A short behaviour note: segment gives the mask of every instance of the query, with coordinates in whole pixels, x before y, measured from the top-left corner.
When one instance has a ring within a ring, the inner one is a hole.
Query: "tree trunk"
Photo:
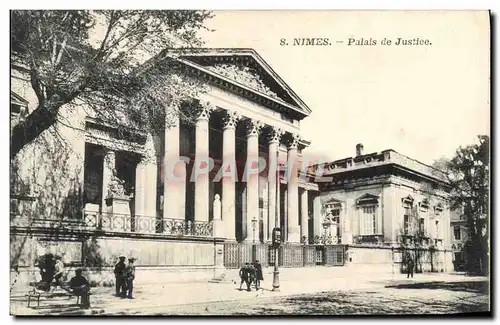
[[[11,145],[10,158],[11,160],[29,143],[38,137],[43,132],[56,123],[56,117],[59,107],[54,106],[49,109],[39,105],[24,121],[18,124],[13,128],[11,136]]]

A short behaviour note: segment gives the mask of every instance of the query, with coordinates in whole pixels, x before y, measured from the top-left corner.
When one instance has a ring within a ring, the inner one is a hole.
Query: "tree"
[[[115,11],[44,11],[40,10],[20,11],[11,11],[11,54],[13,61],[22,63],[29,73],[30,83],[38,99],[37,106],[24,121],[14,126],[11,133],[11,160],[25,146],[57,122],[65,123],[59,117],[60,108],[65,105],[79,103],[74,109],[82,109],[85,105],[91,108],[100,119],[126,120],[134,126],[156,130],[164,124],[157,121],[165,121],[165,109],[178,99],[176,95],[189,98],[199,90],[200,86],[184,78],[180,72],[168,65],[158,63],[164,57],[159,53],[166,48],[199,46],[201,42],[196,33],[213,14],[205,11],[155,11],[137,10]],[[153,59],[144,63],[146,59],[157,56]]]
[[[481,274],[487,274],[489,267],[489,174],[490,149],[489,137],[485,135],[479,135],[477,143],[458,148],[454,157],[446,163],[440,162],[440,167],[446,171],[450,183],[452,187],[451,198],[451,208],[455,210],[462,211],[465,218],[469,234],[467,243],[465,245],[465,253],[467,257],[467,268],[470,273]]]

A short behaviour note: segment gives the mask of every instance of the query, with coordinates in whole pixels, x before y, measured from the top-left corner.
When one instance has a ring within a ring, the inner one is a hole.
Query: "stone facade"
[[[321,172],[324,178],[332,178],[325,182],[320,183],[320,197],[323,213],[324,237],[330,237],[330,241],[347,245],[347,262],[355,264],[376,264],[383,268],[403,269],[403,256],[408,252],[418,255],[417,270],[445,272],[452,271],[451,260],[451,239],[450,228],[449,187],[443,174],[432,168],[391,150],[387,150],[380,153],[364,154],[359,144],[356,157],[343,159],[315,167],[311,170],[316,173]]]
[[[181,66],[186,78],[197,78],[205,83],[207,91],[176,108],[166,107],[167,111],[181,111],[163,132],[130,128],[120,129],[115,125],[100,121],[90,108],[78,102],[62,107],[56,123],[34,141],[23,148],[14,161],[11,216],[11,265],[28,269],[35,268],[36,258],[42,251],[60,254],[68,265],[83,266],[92,269],[109,267],[120,253],[136,257],[138,267],[187,267],[221,269],[222,262],[220,254],[223,242],[269,242],[273,227],[282,227],[287,241],[299,243],[303,237],[310,237],[309,220],[314,216],[319,220],[319,208],[311,209],[317,184],[297,180],[302,150],[310,144],[300,137],[299,122],[310,114],[310,110],[255,51],[218,49],[179,54],[175,51],[165,52],[163,59]],[[23,99],[28,115],[36,106],[36,97],[30,90],[27,72],[14,64],[11,101],[13,97]],[[244,175],[249,161],[259,162],[259,157],[266,162],[266,167],[256,175]],[[223,174],[217,179],[220,168],[234,165],[238,173],[238,180]],[[211,159],[215,168],[210,173],[196,172]],[[236,78],[228,75],[239,70],[246,73]],[[291,169],[275,168],[287,164]],[[68,244],[71,249],[60,249]]]

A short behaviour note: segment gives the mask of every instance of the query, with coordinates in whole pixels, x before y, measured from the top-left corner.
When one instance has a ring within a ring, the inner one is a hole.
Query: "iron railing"
[[[320,236],[316,235],[315,237],[314,235],[312,242],[313,244],[328,245],[337,244],[341,244],[341,237],[337,236],[327,235]]]
[[[362,235],[358,236],[354,236],[353,238],[353,242],[356,244],[373,244],[380,245],[384,243],[384,236],[382,235]]]
[[[166,235],[187,236],[213,237],[213,225],[212,221],[194,221],[179,219],[166,219],[148,216],[131,215],[127,214],[103,213],[87,211],[83,211],[83,219],[49,218],[32,218],[20,215],[11,214],[10,227],[34,227],[67,230],[105,231],[149,234],[153,233]]]

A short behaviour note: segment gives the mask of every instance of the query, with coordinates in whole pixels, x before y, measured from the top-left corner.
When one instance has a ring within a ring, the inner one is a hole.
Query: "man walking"
[[[250,267],[249,263],[245,263],[245,265],[240,268],[239,275],[241,280],[240,285],[240,291],[242,288],[243,283],[245,283],[247,287],[247,291],[251,291],[250,286],[251,285],[250,280]]]
[[[126,284],[127,294],[127,298],[129,299],[133,299],[133,282],[135,278],[135,268],[134,263],[135,259],[133,258],[129,258],[128,260],[129,264],[126,267],[124,272]]]
[[[262,267],[261,263],[257,260],[254,262],[255,274],[255,284],[256,290],[259,290],[260,286],[260,281],[263,281],[263,274]]]
[[[409,257],[407,263],[407,278],[410,278],[410,274],[412,279],[413,278],[414,270],[414,262],[412,257]]]
[[[116,295],[117,297],[124,296],[125,296],[126,292],[124,276],[124,271],[126,267],[125,261],[126,257],[125,256],[121,256],[119,257],[119,261],[115,266],[114,270],[115,280],[115,285]]]

